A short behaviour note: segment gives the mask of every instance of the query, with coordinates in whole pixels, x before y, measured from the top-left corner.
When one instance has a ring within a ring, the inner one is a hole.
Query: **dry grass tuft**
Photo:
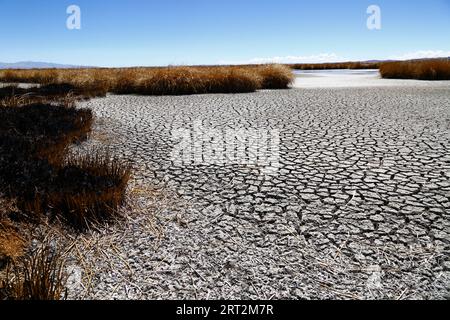
[[[450,60],[446,59],[437,59],[435,60],[412,61],[400,62],[391,62],[382,64],[380,68],[380,73],[383,78],[402,79],[434,80],[450,80]]]
[[[25,246],[25,241],[19,234],[19,230],[5,217],[0,217],[0,270],[2,270],[6,265],[8,263],[15,260],[23,255]],[[0,205],[2,205],[3,201],[0,201]]]
[[[17,262],[12,262],[8,267],[4,278],[0,283],[0,300],[37,300],[41,301],[48,300],[59,300],[63,298],[65,290],[64,259],[55,246],[50,243],[46,243],[37,248],[33,249],[30,253],[22,258]]]
[[[289,88],[290,84],[296,79],[290,68],[286,66],[280,65],[269,65],[267,66],[262,66],[258,67],[258,72],[262,78],[262,82],[261,87],[263,89],[285,89]]]

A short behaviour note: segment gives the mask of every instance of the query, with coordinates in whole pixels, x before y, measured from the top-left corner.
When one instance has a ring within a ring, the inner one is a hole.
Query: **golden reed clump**
[[[37,301],[45,301],[67,299],[67,294],[65,287],[67,278],[65,272],[65,257],[59,252],[50,239],[46,239],[44,243],[35,248],[32,248],[28,254],[9,263],[0,278],[0,300],[7,300],[26,301],[30,300]]]
[[[380,73],[383,78],[402,79],[434,80],[450,80],[450,60],[446,59],[435,59],[431,60],[396,62],[383,63],[380,68]]]

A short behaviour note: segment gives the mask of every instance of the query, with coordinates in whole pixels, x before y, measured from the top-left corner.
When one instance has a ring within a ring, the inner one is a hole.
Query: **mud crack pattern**
[[[136,166],[136,183],[156,185],[164,184],[190,205],[176,214],[169,210],[166,217],[159,217],[166,227],[166,232],[157,249],[153,248],[154,237],[137,225],[131,238],[122,238],[117,244],[125,253],[135,286],[128,286],[127,296],[138,298],[285,298],[289,299],[306,298],[393,298],[450,298],[450,85],[427,88],[294,89],[283,91],[264,91],[252,94],[167,97],[112,96],[83,103],[95,111],[97,118],[97,130],[109,134],[114,152],[132,160]],[[280,169],[276,175],[268,177],[252,166],[194,164],[176,165],[170,155],[176,143],[171,134],[173,129],[191,128],[199,119],[204,127],[221,130],[241,128],[277,129],[280,133]],[[124,297],[124,289],[119,288],[113,296],[107,285],[121,278],[110,273],[98,275],[95,281],[99,298]]]

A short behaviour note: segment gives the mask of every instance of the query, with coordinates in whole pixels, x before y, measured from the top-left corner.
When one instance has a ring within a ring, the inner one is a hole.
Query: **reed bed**
[[[288,65],[293,69],[298,70],[322,70],[345,69],[379,69],[381,64],[382,63],[376,62],[343,62],[341,63],[328,63],[306,64],[292,64]]]
[[[137,68],[108,69],[104,68],[78,69],[43,69],[21,70],[6,70],[0,71],[0,82],[9,83],[32,83],[57,86],[63,84],[70,85],[78,90],[93,91],[102,91],[120,94],[163,95],[180,95],[214,93],[236,93],[253,92],[260,89],[287,89],[294,79],[294,75],[289,67],[280,65],[262,65],[258,66],[220,66],[208,67],[204,66],[194,67]]]
[[[437,59],[435,60],[409,61],[403,62],[391,62],[382,64],[380,68],[380,73],[383,78],[400,79],[434,80],[450,80],[450,59]]]

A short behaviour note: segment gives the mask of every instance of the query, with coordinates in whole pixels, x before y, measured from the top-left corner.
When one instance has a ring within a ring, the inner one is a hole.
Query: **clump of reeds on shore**
[[[14,260],[9,262],[0,280],[0,300],[14,300],[19,301],[30,300],[37,301],[60,300],[66,298],[67,294],[65,287],[66,279],[65,268],[65,259],[61,253],[49,239],[34,248],[31,248],[27,254]]]
[[[293,69],[300,70],[322,70],[345,69],[378,69],[381,63],[377,62],[340,62],[336,63],[320,63],[310,64],[306,63],[302,64],[292,64],[288,65]]]
[[[418,61],[420,60],[411,61],[383,63],[380,68],[380,73],[383,78],[402,79],[432,80],[450,80],[450,60],[446,59],[438,59],[434,60],[426,60]]]
[[[78,229],[82,229],[94,222],[100,222],[116,215],[118,208],[122,202],[129,177],[130,169],[128,165],[106,155],[92,153],[88,156],[66,159],[67,149],[71,143],[85,139],[91,130],[92,114],[90,110],[51,104],[34,104],[25,106],[0,108],[0,169],[0,184],[6,194],[17,200],[17,206],[34,219],[50,213],[65,220]]]

